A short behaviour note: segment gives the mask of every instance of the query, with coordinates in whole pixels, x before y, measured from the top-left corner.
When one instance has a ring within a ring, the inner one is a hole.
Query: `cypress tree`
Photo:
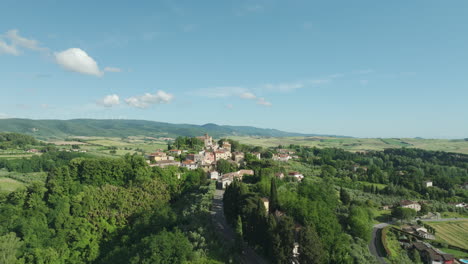
[[[340,190],[340,198],[341,202],[345,205],[349,205],[351,201],[351,198],[348,192],[341,187]]]
[[[306,263],[315,264],[324,263],[326,253],[323,248],[322,244],[314,227],[312,226],[304,226],[299,233],[299,237],[298,241],[299,247],[299,263]]]
[[[274,178],[272,178],[271,183],[270,194],[269,209],[269,213],[273,213],[277,210],[279,210],[279,206],[278,197],[277,191],[276,182]]]

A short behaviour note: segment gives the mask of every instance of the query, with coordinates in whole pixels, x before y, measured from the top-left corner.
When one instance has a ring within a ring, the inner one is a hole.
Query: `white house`
[[[433,182],[431,181],[424,181],[423,184],[424,187],[433,187]]]
[[[212,171],[208,174],[210,174],[210,179],[213,180],[218,180],[219,176],[219,173],[216,171]]]
[[[421,205],[417,202],[407,200],[404,200],[400,201],[400,206],[403,208],[408,208],[413,209],[418,212],[419,211],[421,210]]]
[[[190,170],[194,170],[198,168],[198,164],[195,162],[191,160],[186,160],[182,162],[181,166],[186,168]]]
[[[295,172],[291,172],[287,175],[295,177],[298,181],[302,181],[303,177],[304,178],[303,174],[299,173],[301,172],[293,171]]]

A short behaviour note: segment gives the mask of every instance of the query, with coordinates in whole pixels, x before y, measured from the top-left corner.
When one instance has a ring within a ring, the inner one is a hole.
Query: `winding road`
[[[379,263],[383,264],[387,264],[387,263],[384,257],[385,257],[383,246],[381,243],[381,235],[382,229],[389,225],[386,223],[379,223],[381,224],[374,225],[374,227],[372,233],[372,237],[369,246],[369,251],[378,259]]]
[[[389,223],[381,223],[373,226],[372,237],[369,246],[369,251],[370,251],[372,255],[376,256],[376,257],[381,264],[387,264],[386,260],[385,259],[385,254],[383,246],[381,243],[381,233],[383,228],[389,225]],[[444,218],[440,219],[420,219],[424,222],[427,221],[440,222],[451,221],[468,220],[468,218]]]
[[[223,204],[223,200],[224,190],[219,190],[217,189],[214,195],[212,208],[211,213],[213,222],[216,228],[224,240],[225,241],[229,241],[234,242],[235,238],[235,233],[232,229],[227,223],[224,214]],[[255,252],[255,251],[248,247],[244,247],[244,254],[240,255],[242,263],[263,264],[269,263]]]

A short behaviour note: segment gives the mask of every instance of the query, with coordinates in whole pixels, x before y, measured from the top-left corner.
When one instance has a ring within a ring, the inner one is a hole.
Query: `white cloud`
[[[303,82],[297,82],[293,83],[288,83],[270,84],[265,84],[264,87],[265,89],[273,91],[287,92],[301,88],[302,88],[305,86]]]
[[[226,108],[231,109],[233,109],[233,105],[232,104],[228,104],[227,103]]]
[[[255,99],[256,97],[257,96],[250,92],[244,92],[240,94],[239,97],[243,99]]]
[[[160,90],[153,94],[147,93],[141,96],[135,96],[125,99],[125,102],[129,105],[133,107],[142,108],[147,108],[154,104],[160,104],[169,103],[174,97],[173,95]]]
[[[19,50],[13,45],[9,45],[5,42],[1,40],[0,41],[0,54],[18,55],[20,54]]]
[[[16,46],[17,46],[25,48],[32,50],[40,51],[47,50],[47,48],[43,48],[39,46],[39,42],[33,39],[28,39],[23,37],[18,34],[19,31],[16,29],[12,29],[14,30],[9,30],[5,35],[5,37],[9,39],[15,47]]]
[[[265,98],[259,98],[257,102],[257,104],[269,107],[273,105],[272,104],[264,99]]]
[[[122,72],[122,69],[121,68],[113,67],[105,67],[104,70],[106,72]]]
[[[242,87],[236,86],[227,86],[225,87],[219,87],[202,89],[198,90],[192,94],[194,94],[200,96],[202,96],[212,98],[220,98],[233,97],[233,96],[242,98],[243,99],[253,99],[257,97],[251,92],[247,89]]]
[[[65,69],[67,70],[90,75],[98,76],[102,76],[103,72],[99,68],[95,60],[89,56],[86,52],[78,48],[71,48],[61,52],[55,52],[54,54],[56,62]]]
[[[118,95],[114,94],[110,95],[105,96],[103,99],[102,99],[97,102],[97,104],[106,107],[112,107],[120,104],[120,100]]]

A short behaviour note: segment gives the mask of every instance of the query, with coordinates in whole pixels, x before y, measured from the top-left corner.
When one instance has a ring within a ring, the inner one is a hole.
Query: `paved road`
[[[229,241],[234,242],[235,238],[235,233],[232,229],[227,223],[224,215],[223,204],[223,200],[224,190],[219,190],[217,189],[214,194],[213,205],[211,212],[212,218],[215,226],[222,236],[225,241]],[[247,247],[244,249],[244,253],[241,257],[242,263],[263,264],[269,263],[257,254],[251,249],[252,248]]]
[[[387,264],[387,263],[384,258],[384,253],[382,252],[381,237],[381,232],[384,227],[389,225],[386,223],[382,223],[374,226],[372,234],[372,237],[369,246],[370,253],[377,257],[378,261],[382,264]]]

